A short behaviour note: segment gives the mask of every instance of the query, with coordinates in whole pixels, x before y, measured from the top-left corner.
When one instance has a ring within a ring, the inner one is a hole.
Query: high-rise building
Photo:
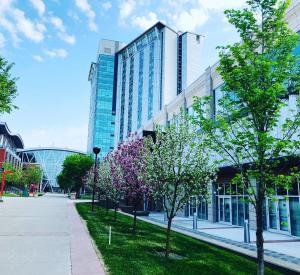
[[[123,43],[117,41],[107,40],[100,40],[99,47],[97,54],[97,60],[91,64],[89,75],[89,80],[91,84],[90,109],[88,139],[88,147],[87,149],[88,153],[92,153],[93,147],[97,146],[101,148],[100,156],[105,157],[109,151],[113,150],[114,142],[114,125],[115,127],[114,114],[112,113],[113,95],[114,74],[115,62],[115,53],[123,47]]]
[[[145,124],[150,123],[153,117],[164,108],[162,107],[169,103],[201,74],[201,59],[202,37],[201,35],[186,32],[184,33],[178,33],[159,21],[152,27],[139,36],[125,47],[116,53],[116,59],[117,65],[114,88],[115,92],[113,111],[116,113],[115,128],[115,147],[121,142],[130,134],[142,128]]]

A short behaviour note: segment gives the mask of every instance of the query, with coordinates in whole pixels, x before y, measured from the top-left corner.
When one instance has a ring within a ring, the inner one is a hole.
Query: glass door
[[[278,230],[277,229],[277,209],[276,202],[270,199],[268,200],[269,212],[269,225],[270,229]]]
[[[300,237],[300,198],[298,197],[290,197],[289,200],[290,217],[291,229],[291,233],[293,236],[297,236]]]
[[[189,208],[189,216],[193,216],[195,212],[196,214],[197,210],[197,204],[196,197],[192,196],[194,197],[190,197]]]
[[[282,197],[277,197],[276,200],[268,199],[268,209],[269,229],[271,230],[278,231],[284,233],[289,233],[290,231],[289,202],[289,201]]]
[[[231,199],[229,198],[224,198],[224,222],[230,223],[231,221]]]
[[[220,196],[219,199],[219,221],[222,222],[231,223],[231,198],[227,196],[228,197],[222,196]]]
[[[279,199],[278,204],[279,223],[279,230],[287,232],[289,231],[289,223],[288,208],[288,204],[286,200],[284,199]]]
[[[224,221],[224,202],[223,198],[219,198],[219,221],[222,221],[220,222]]]

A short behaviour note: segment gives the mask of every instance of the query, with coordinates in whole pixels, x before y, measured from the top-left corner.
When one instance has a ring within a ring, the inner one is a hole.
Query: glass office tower
[[[177,32],[160,22],[158,22],[116,53],[117,69],[116,67],[115,94],[115,100],[113,108],[116,113],[115,125],[115,140],[114,144],[115,148],[129,136],[129,134],[140,131],[146,124],[150,123],[154,116],[160,112],[164,106],[168,104],[174,99],[201,75],[201,60],[203,35],[186,32]]]
[[[88,147],[87,149],[88,153],[92,153],[93,147],[97,146],[101,148],[100,157],[104,157],[113,149],[114,143],[114,132],[115,118],[112,112],[113,92],[115,57],[115,53],[120,50],[123,45],[121,42],[108,40],[101,40],[99,44],[99,49],[97,55],[97,61],[91,64],[89,75],[89,80],[91,84],[90,113],[89,122],[88,143]]]

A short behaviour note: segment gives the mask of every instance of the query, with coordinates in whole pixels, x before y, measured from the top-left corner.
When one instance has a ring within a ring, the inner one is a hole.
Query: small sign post
[[[109,226],[109,245],[111,245],[111,226]]]

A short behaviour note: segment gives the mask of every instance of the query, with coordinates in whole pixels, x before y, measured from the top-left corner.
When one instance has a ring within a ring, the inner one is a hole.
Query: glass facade
[[[65,149],[51,148],[40,148],[36,149],[23,150],[18,153],[21,158],[22,162],[26,164],[34,164],[36,163],[40,165],[43,171],[43,187],[42,185],[43,191],[47,187],[53,190],[54,189],[59,188],[57,181],[57,177],[62,170],[62,166],[64,161],[67,156],[77,154],[84,154],[80,152]]]
[[[182,34],[178,39],[178,58],[177,62],[178,66],[177,85],[177,95],[181,93],[182,91]]]
[[[267,229],[289,234],[300,237],[300,198],[299,183],[295,182],[292,187],[288,190],[282,188],[278,188],[275,197],[266,199],[267,205],[266,209],[267,225]]]
[[[109,55],[99,54],[98,59],[96,65],[96,70],[93,77],[92,91],[93,97],[94,102],[91,102],[91,105],[94,104],[94,111],[92,117],[90,118],[93,125],[92,133],[90,133],[91,142],[89,142],[90,145],[88,149],[89,153],[92,153],[92,148],[96,146],[101,148],[100,157],[104,157],[113,149],[114,143],[114,130],[115,118],[112,112],[113,91],[114,71],[114,55]]]
[[[132,129],[132,120],[133,96],[133,84],[134,66],[134,58],[135,57],[131,56],[130,61],[130,65],[129,82],[129,94],[128,111],[128,119],[127,130],[128,134],[131,133]]]
[[[139,129],[142,125],[142,114],[143,110],[142,106],[143,102],[142,103],[143,95],[143,87],[144,83],[143,79],[144,67],[144,52],[142,48],[139,53],[139,74],[138,93],[138,105],[137,124]]]
[[[217,213],[218,213],[217,217],[219,222],[229,223],[233,225],[243,226],[246,219],[249,219],[249,204],[247,201],[248,196],[247,195],[243,188],[235,184],[231,184],[229,181],[225,183],[221,183],[217,184],[216,193],[216,198],[218,209]]]
[[[149,58],[149,79],[148,98],[148,119],[151,119],[153,115],[153,97],[154,79],[154,43],[153,41],[150,45]]]
[[[120,134],[119,141],[123,141],[124,135],[124,120],[125,106],[125,102],[126,84],[126,61],[124,58],[122,61],[122,84],[121,101],[120,119]]]

